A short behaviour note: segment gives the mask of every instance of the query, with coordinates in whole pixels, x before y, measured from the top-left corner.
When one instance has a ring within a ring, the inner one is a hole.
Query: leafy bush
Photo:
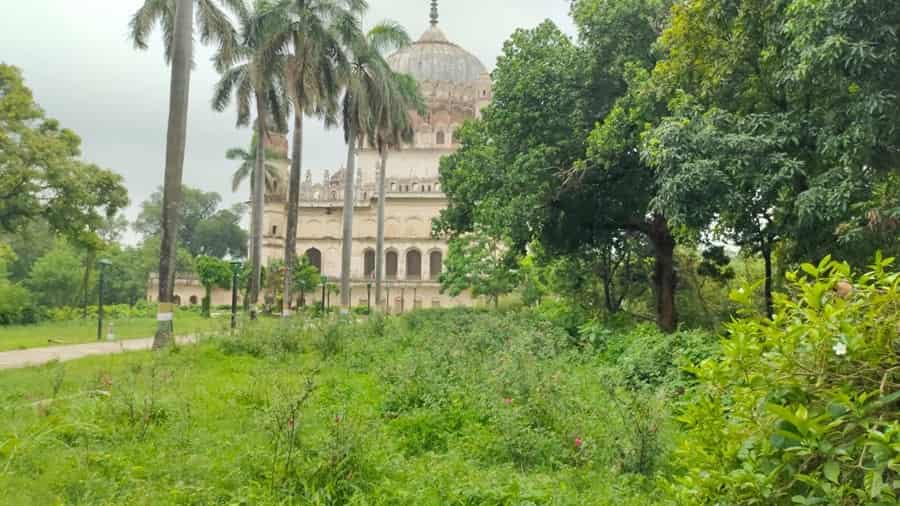
[[[728,337],[722,341],[722,358],[704,360],[692,370],[702,382],[682,406],[680,419],[687,435],[676,456],[682,470],[671,486],[683,504],[785,504],[880,505],[897,504],[900,474],[900,274],[888,272],[893,260],[878,257],[870,272],[854,277],[848,265],[827,258],[817,265],[803,264],[801,273],[788,274],[788,293],[777,296],[775,320],[750,316],[727,325]],[[753,307],[752,289],[735,292],[733,298],[746,307]]]
[[[141,301],[132,306],[126,304],[104,305],[104,315],[109,318],[114,319],[149,318],[155,317],[156,313],[156,305]],[[81,307],[64,306],[46,309],[47,318],[52,321],[70,321],[84,318],[86,313],[88,319],[93,319],[97,317],[98,307],[95,305],[88,305],[86,311]]]
[[[0,279],[0,325],[7,325],[35,323],[38,319],[38,312],[32,304],[30,292],[24,287],[19,284],[12,283],[4,279]]]
[[[292,319],[284,319],[270,320],[271,321],[257,320],[255,325],[241,324],[236,334],[224,336],[217,340],[218,345],[223,352],[229,355],[238,355],[242,354],[260,358],[265,357],[283,358],[304,351],[309,335],[303,321]]]
[[[554,325],[567,331],[569,335],[574,337],[579,335],[579,328],[589,321],[589,316],[584,309],[563,300],[555,299],[544,299],[537,307],[537,313],[543,318],[553,323]]]

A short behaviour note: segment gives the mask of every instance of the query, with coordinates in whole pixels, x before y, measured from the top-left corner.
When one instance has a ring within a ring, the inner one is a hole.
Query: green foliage
[[[511,292],[519,282],[518,272],[513,268],[514,264],[508,242],[495,239],[479,232],[452,238],[449,242],[448,253],[444,269],[440,277],[441,290],[447,292],[452,296],[456,296],[468,289],[474,297],[485,296],[497,307],[500,296]]]
[[[185,248],[192,256],[205,255],[221,258],[227,254],[239,257],[246,256],[247,233],[239,226],[245,209],[241,204],[230,209],[219,209],[221,202],[221,196],[214,192],[207,192],[187,186],[182,186],[182,202],[179,207],[179,248]],[[145,201],[141,203],[141,211],[133,225],[136,232],[140,234],[147,243],[149,238],[159,243],[163,194],[162,189],[158,189]]]
[[[62,240],[58,240],[53,249],[34,263],[29,274],[26,284],[35,295],[37,302],[42,305],[52,307],[74,305],[81,301],[79,296],[82,283],[82,274],[83,270],[82,261],[72,247]]]
[[[210,256],[202,255],[195,258],[195,268],[200,282],[203,286],[205,290],[205,294],[202,305],[202,314],[207,317],[210,315],[211,291],[216,287],[226,288],[230,287],[232,281],[233,273],[232,267],[230,263],[220,259]]]
[[[516,251],[520,251],[534,238],[532,227],[548,233],[557,231],[543,225],[549,221],[563,176],[558,169],[568,167],[583,150],[583,142],[591,121],[584,109],[585,56],[572,41],[551,22],[547,21],[533,29],[516,31],[505,44],[493,75],[493,102],[483,113],[483,119],[464,125],[458,133],[461,146],[457,152],[443,158],[440,170],[443,190],[448,196],[448,206],[434,226],[446,234],[459,235],[480,228],[492,236],[509,237]]]
[[[5,325],[31,323],[35,322],[38,316],[35,312],[32,302],[32,294],[24,287],[17,283],[13,283],[6,279],[0,277],[0,324]]]
[[[25,84],[20,69],[0,63],[0,229],[10,232],[37,220],[44,220],[54,229],[73,241],[85,239],[102,226],[105,219],[113,217],[121,209],[128,205],[128,196],[121,176],[80,160],[80,139],[72,130],[61,128],[57,120],[46,118]]]
[[[900,275],[888,271],[894,260],[878,256],[868,273],[855,276],[848,265],[826,258],[817,265],[803,263],[801,271],[788,273],[788,293],[777,296],[775,320],[752,316],[729,323],[720,358],[703,360],[689,370],[701,383],[682,405],[679,419],[687,434],[676,455],[681,471],[673,480],[672,487],[684,504],[756,503],[775,504],[895,504],[900,468],[900,420],[897,407],[900,385],[900,330],[896,316],[900,313]],[[734,298],[754,314],[750,287],[734,293]]]

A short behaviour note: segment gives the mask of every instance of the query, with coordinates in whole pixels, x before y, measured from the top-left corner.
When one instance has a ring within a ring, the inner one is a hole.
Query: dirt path
[[[53,360],[67,361],[94,355],[107,355],[120,353],[128,351],[139,351],[150,350],[154,338],[144,338],[142,339],[131,339],[112,342],[102,342],[59,346],[0,352],[0,370],[42,365]],[[176,337],[178,344],[193,344],[197,339],[192,336]]]

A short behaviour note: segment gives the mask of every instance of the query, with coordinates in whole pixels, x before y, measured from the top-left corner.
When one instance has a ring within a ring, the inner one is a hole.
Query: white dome
[[[487,72],[486,68],[477,57],[455,44],[449,41],[443,32],[435,24],[425,32],[417,42],[400,50],[388,57],[388,63],[395,72],[410,74],[419,82],[438,81],[461,83],[478,81],[481,76]]]

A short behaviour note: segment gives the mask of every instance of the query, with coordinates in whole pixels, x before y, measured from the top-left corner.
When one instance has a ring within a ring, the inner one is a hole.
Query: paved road
[[[131,339],[112,342],[101,342],[27,349],[4,352],[0,352],[0,370],[41,365],[54,360],[66,361],[94,355],[107,355],[131,351],[138,351],[149,350],[152,346],[153,338],[145,338],[141,339]],[[176,337],[178,344],[193,344],[197,339],[192,336]]]

